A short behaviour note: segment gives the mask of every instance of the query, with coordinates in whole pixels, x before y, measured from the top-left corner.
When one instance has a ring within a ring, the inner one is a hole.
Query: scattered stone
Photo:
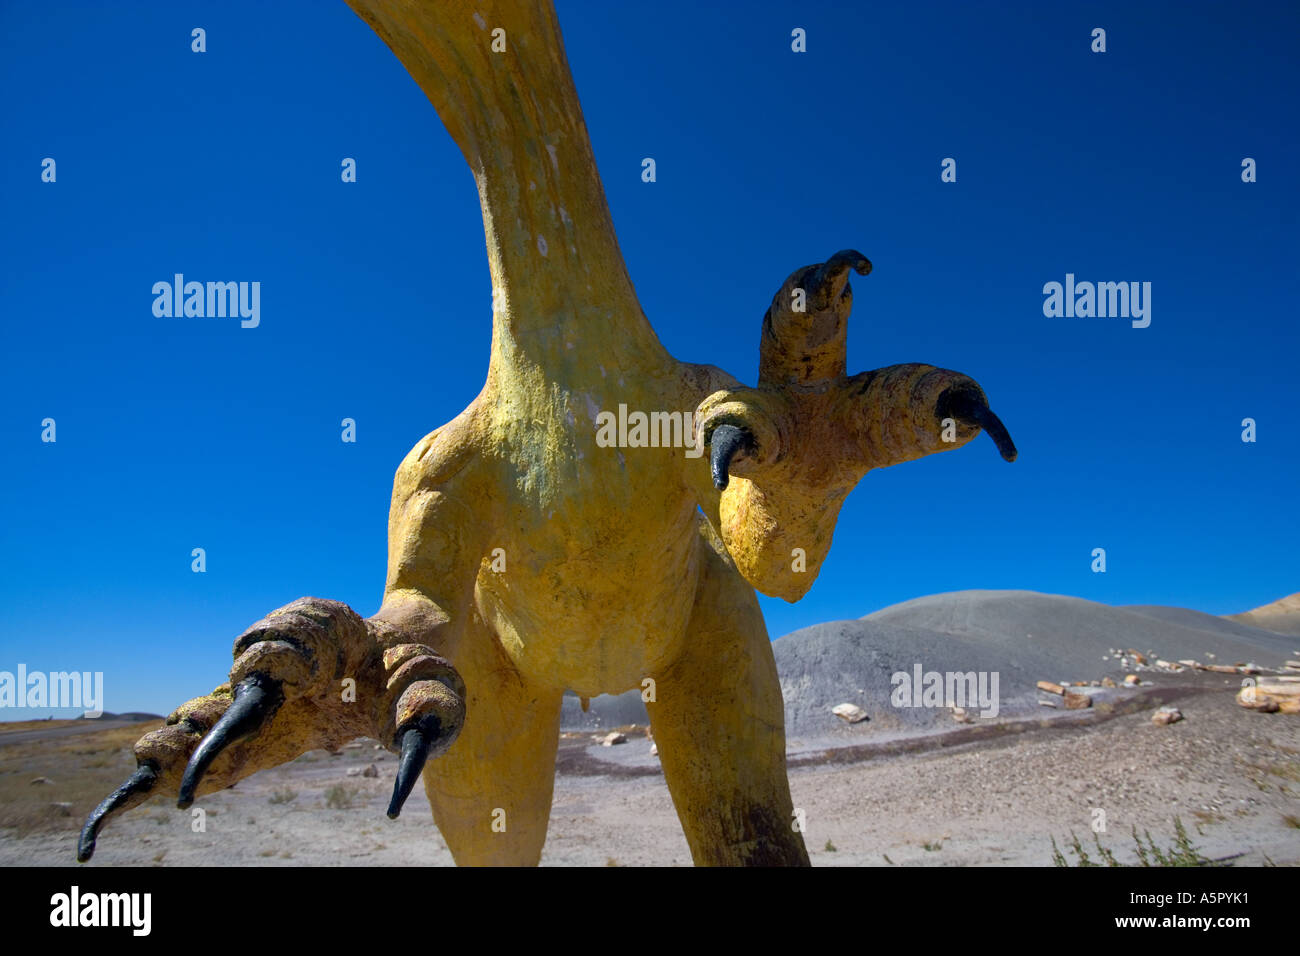
[[[1146,666],[1148,659],[1146,656],[1135,650],[1130,649],[1126,653],[1140,666]]]
[[[1092,706],[1092,701],[1090,695],[1070,692],[1064,693],[1064,701],[1066,709],[1070,709],[1075,710],[1088,708]]]
[[[1155,667],[1173,672],[1180,672],[1185,669],[1183,665],[1168,661],[1157,659],[1155,663]]]
[[[1115,688],[1119,685],[1110,677],[1104,677],[1101,682],[1101,686],[1107,688]]]
[[[361,776],[367,778],[377,778],[379,775],[378,767],[374,764],[370,764],[362,771]]]
[[[1171,706],[1163,706],[1156,711],[1152,717],[1153,723],[1157,725],[1167,725],[1180,721],[1184,719],[1181,712],[1177,707]]]
[[[1060,695],[1065,694],[1065,688],[1060,684],[1041,680],[1037,682],[1037,689],[1049,693]]]
[[[622,733],[616,731],[612,731],[608,734],[598,738],[601,745],[608,747],[620,744],[625,744],[628,738]]]
[[[362,768],[353,767],[346,770],[346,776],[351,777],[356,777],[362,775]]]
[[[1300,714],[1300,683],[1288,681],[1284,679],[1261,679],[1256,686],[1244,686],[1237,694],[1237,702],[1244,707],[1266,713]]]
[[[1125,684],[1131,686],[1136,686],[1142,683],[1141,679],[1135,674],[1130,674],[1125,676]]]
[[[1202,665],[1200,669],[1211,672],[1222,673],[1235,674],[1240,672],[1244,673],[1248,672],[1247,668],[1225,665]]]
[[[1056,710],[1059,706],[1055,700],[1039,698],[1038,702],[1040,706],[1048,707]]]
[[[958,706],[952,706],[951,711],[954,720],[959,723],[968,724],[974,722],[974,718],[965,708]]]
[[[831,712],[838,717],[849,723],[857,723],[868,719],[868,714],[860,707],[851,703],[842,703],[833,707]]]
[[[54,784],[52,780],[43,776],[38,776],[30,781],[30,785],[49,785]]]

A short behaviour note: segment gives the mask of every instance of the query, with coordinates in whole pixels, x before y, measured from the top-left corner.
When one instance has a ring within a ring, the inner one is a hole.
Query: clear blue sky
[[[922,360],[974,375],[1022,449],[1018,463],[1005,465],[988,442],[870,475],[848,499],[821,579],[799,605],[762,599],[772,636],[825,619],[856,617],[918,595],[969,588],[1024,588],[1117,603],[1164,603],[1228,614],[1300,590],[1297,424],[1297,7],[1282,3],[907,3],[558,4],[567,48],[625,256],[648,317],[676,357],[713,363],[752,383],[763,311],[788,273],[849,246],[868,254],[876,272],[855,284],[849,370]],[[486,374],[491,288],[473,180],[433,109],[390,51],[342,2],[5,5],[0,10],[2,274],[0,670],[104,670],[108,710],[166,710],[224,680],[234,636],[268,611],[304,594],[340,599],[371,615],[382,597],[391,475],[408,448],[471,401]],[[151,286],[178,271],[192,278],[261,280],[261,323],[153,318]],[[1043,283],[1078,279],[1152,282],[1152,322],[1043,316]],[[358,159],[358,183],[340,182],[342,157]],[[358,443],[339,441],[342,418],[358,421]],[[1242,157],[1258,160],[1258,183],[1241,182]],[[940,183],[942,158],[957,159],[958,182]],[[208,53],[189,51],[194,26],[206,28]],[[40,182],[42,158],[57,159],[57,183]],[[790,52],[792,28],[806,29],[808,53]],[[1242,418],[1258,420],[1258,442],[1240,441]],[[43,418],[57,419],[57,444],[40,442]],[[1094,547],[1108,550],[1107,573],[1089,570]],[[193,547],[207,549],[207,573],[191,573]],[[1108,30],[1106,54],[1088,49],[1096,26]],[[657,159],[658,182],[640,181],[645,156]]]

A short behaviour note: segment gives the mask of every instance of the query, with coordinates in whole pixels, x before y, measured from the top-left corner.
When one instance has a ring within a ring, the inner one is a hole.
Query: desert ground
[[[1155,668],[1156,658],[1217,660],[1285,672],[1284,660],[1300,657],[1300,637],[1173,608],[1120,609],[1026,592],[966,592],[909,602],[853,622],[836,622],[788,635],[774,645],[786,695],[791,789],[814,865],[1053,865],[1053,841],[1076,863],[1067,846],[1075,834],[1095,862],[1098,840],[1122,863],[1137,863],[1133,830],[1168,850],[1178,818],[1203,859],[1235,865],[1300,865],[1300,715],[1256,712],[1237,705],[1240,676],[1185,666],[1176,671]],[[419,787],[396,822],[383,816],[396,758],[363,739],[334,754],[316,751],[199,800],[206,827],[194,833],[191,816],[160,795],[104,828],[92,866],[211,865],[451,865]],[[595,699],[589,714],[567,701],[544,866],[690,865],[690,857],[643,721],[634,721],[640,702],[634,697]],[[75,841],[83,817],[134,768],[129,745],[158,722],[103,719],[0,724],[0,865],[74,865]],[[888,673],[911,662],[968,669],[1000,659],[1002,713],[959,723],[947,707],[900,711],[889,703]],[[1087,709],[1067,710],[1033,686],[1036,680],[1076,681],[1094,700]],[[869,718],[850,725],[829,713],[840,702],[861,703]],[[1167,725],[1153,724],[1152,713],[1161,706],[1176,706],[1183,719]],[[619,731],[627,742],[605,747],[596,738]],[[1098,809],[1104,811],[1105,831],[1094,835]],[[1109,676],[1116,688],[1092,686]]]

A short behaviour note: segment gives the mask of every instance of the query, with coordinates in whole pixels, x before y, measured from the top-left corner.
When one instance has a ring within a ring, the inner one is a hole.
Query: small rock
[[[851,703],[842,703],[832,708],[832,712],[835,716],[839,717],[849,723],[857,723],[868,719],[868,714],[860,707]]]
[[[1135,650],[1130,649],[1126,653],[1132,657],[1137,664],[1143,666],[1147,665],[1148,659],[1146,656]]]
[[[1125,684],[1131,686],[1136,686],[1141,684],[1141,679],[1135,674],[1130,674],[1125,676]]]
[[[654,756],[658,756],[658,751],[657,744],[652,741],[650,748],[650,754]]]
[[[1117,688],[1117,683],[1113,679],[1109,677],[1104,677],[1101,682],[1101,686],[1107,688]]]
[[[1037,689],[1049,693],[1060,695],[1065,693],[1064,687],[1060,684],[1039,680],[1036,685]]]
[[[43,776],[38,776],[30,781],[30,785],[49,785],[54,784],[52,780]]]
[[[1157,725],[1167,725],[1180,721],[1184,719],[1181,712],[1177,707],[1171,706],[1162,706],[1153,714],[1152,719],[1153,723]]]
[[[356,777],[362,775],[362,768],[353,767],[346,770],[346,776],[351,777]]]
[[[1059,706],[1055,700],[1040,698],[1038,701],[1039,705],[1055,709]]]
[[[1066,709],[1085,709],[1092,706],[1092,701],[1090,695],[1070,692],[1064,693],[1064,701]]]
[[[607,747],[619,744],[623,744],[627,742],[627,737],[623,734],[617,731],[613,731],[599,739],[600,744]]]
[[[369,765],[362,771],[361,776],[367,778],[377,778],[379,774],[378,768],[373,764]]]
[[[951,709],[952,716],[955,721],[959,723],[968,724],[974,722],[974,718],[965,708],[958,706],[953,706]]]

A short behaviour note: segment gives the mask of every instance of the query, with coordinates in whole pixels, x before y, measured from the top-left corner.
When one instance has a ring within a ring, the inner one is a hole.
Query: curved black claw
[[[729,468],[734,457],[742,451],[751,451],[753,447],[753,439],[749,430],[733,425],[723,424],[714,429],[710,438],[711,452],[711,472],[716,489],[725,490],[729,483]]]
[[[1001,420],[976,393],[966,390],[949,392],[941,403],[940,414],[945,416],[949,415],[962,420],[968,424],[976,425],[986,432],[994,442],[1004,460],[1014,463],[1018,454],[1015,444]]]
[[[152,789],[158,778],[158,768],[151,761],[139,765],[125,783],[114,791],[93,810],[85,822],[78,841],[77,862],[86,862],[93,856],[99,831],[107,818],[111,813],[123,806],[129,798],[139,793],[144,793]]]
[[[195,749],[184,771],[178,795],[178,808],[185,809],[192,805],[196,790],[205,772],[218,755],[230,745],[255,734],[283,703],[284,697],[280,682],[262,674],[253,674],[241,681],[234,689],[232,703]]]
[[[849,249],[837,252],[824,263],[817,268],[814,279],[815,288],[823,288],[829,280],[842,274],[849,268],[864,276],[868,275],[872,270],[872,265],[869,259],[856,250]]]
[[[397,819],[403,807],[423,769],[432,748],[440,736],[441,722],[434,715],[428,715],[401,733],[401,754],[393,793],[387,812],[388,819]]]

